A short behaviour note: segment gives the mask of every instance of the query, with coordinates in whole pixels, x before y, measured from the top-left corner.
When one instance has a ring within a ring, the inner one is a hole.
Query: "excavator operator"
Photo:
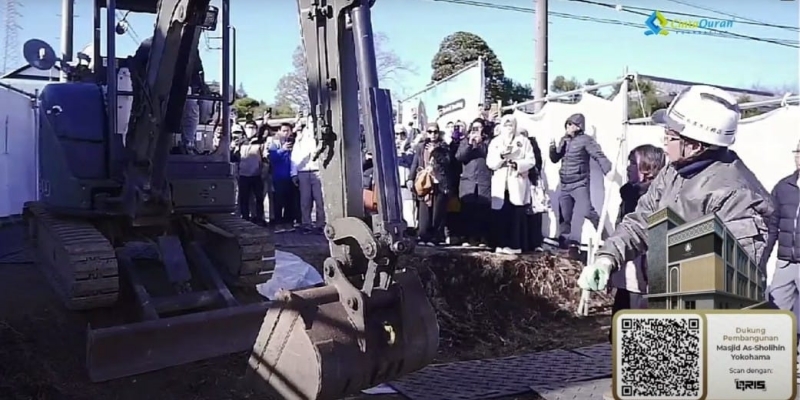
[[[177,149],[177,153],[188,154],[196,153],[195,149],[196,133],[200,118],[200,108],[197,100],[187,98],[185,104],[181,120],[181,146]],[[195,51],[195,66],[191,77],[188,95],[195,95],[208,94],[210,91],[205,81],[203,67],[198,48]],[[153,38],[151,36],[141,42],[133,57],[134,74],[143,82],[145,78],[146,68],[150,53]]]

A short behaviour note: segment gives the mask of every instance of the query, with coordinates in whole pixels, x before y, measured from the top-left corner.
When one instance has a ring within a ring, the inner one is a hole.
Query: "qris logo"
[[[766,391],[766,382],[762,380],[740,380],[736,379],[735,381],[736,389],[741,391],[754,390]]]

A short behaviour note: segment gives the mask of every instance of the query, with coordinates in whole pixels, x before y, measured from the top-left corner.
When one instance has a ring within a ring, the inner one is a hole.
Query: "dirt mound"
[[[575,347],[595,343],[604,336],[600,323],[593,318],[579,318],[575,314],[581,294],[575,283],[582,265],[547,253],[517,256],[496,255],[491,253],[419,249],[416,254],[404,259],[403,263],[417,269],[438,315],[440,326],[440,352],[443,360],[496,356],[563,347]],[[608,309],[611,298],[605,294],[595,294],[591,299],[592,314],[596,315]]]

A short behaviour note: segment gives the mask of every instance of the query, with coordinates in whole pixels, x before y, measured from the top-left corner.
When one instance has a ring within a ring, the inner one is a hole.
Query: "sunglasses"
[[[435,130],[428,130],[427,133],[431,134],[435,134],[439,132]]]
[[[473,132],[478,132],[482,130],[480,127],[472,127],[471,130]]]

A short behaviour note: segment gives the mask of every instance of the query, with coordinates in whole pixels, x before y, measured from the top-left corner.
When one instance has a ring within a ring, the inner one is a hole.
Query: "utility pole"
[[[534,91],[534,99],[542,99],[547,95],[548,81],[548,7],[547,0],[535,0],[536,30],[535,72],[536,76]],[[537,113],[544,105],[544,101],[534,103],[534,109]]]
[[[72,61],[73,55],[73,39],[74,30],[73,26],[74,12],[74,0],[62,0],[61,27],[61,35],[60,39],[61,49],[61,60],[66,63]],[[67,75],[63,68],[60,74],[60,79],[62,82],[67,80]]]
[[[3,61],[3,73],[7,73],[10,69],[14,69],[20,67],[19,62],[19,55],[21,52],[18,41],[18,32],[22,29],[16,20],[22,16],[18,10],[21,5],[19,1],[15,0],[5,0],[4,19],[4,31],[5,35]]]

